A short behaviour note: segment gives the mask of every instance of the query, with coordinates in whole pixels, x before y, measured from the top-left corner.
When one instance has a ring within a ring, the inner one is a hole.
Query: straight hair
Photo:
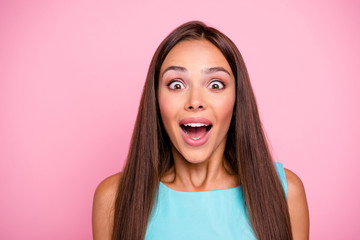
[[[260,119],[255,98],[244,61],[236,45],[223,33],[198,21],[191,21],[180,26],[174,30],[161,42],[154,55],[150,64],[143,91],[126,163],[120,179],[114,210],[113,240],[143,240],[146,233],[147,225],[158,190],[160,179],[174,164],[171,149],[170,140],[166,132],[161,119],[157,97],[160,68],[166,56],[178,42],[190,40],[207,40],[216,46],[222,53],[228,62],[234,75],[236,83],[236,98],[233,115],[228,132],[224,154],[227,162],[231,169],[238,177],[238,184],[241,185],[251,225],[255,234],[258,239],[292,239],[289,213],[285,193],[274,166]]]

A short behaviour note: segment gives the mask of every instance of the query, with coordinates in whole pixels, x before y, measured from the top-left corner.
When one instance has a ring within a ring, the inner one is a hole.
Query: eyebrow
[[[220,67],[212,67],[201,71],[204,72],[202,73],[209,74],[217,72],[224,72],[231,76],[230,72],[225,69],[226,68]],[[161,78],[163,77],[166,72],[171,70],[183,72],[187,72],[188,70],[186,68],[179,66],[168,66],[163,72],[161,76]]]
[[[161,78],[163,77],[166,72],[171,70],[183,72],[187,72],[188,70],[186,68],[179,66],[170,66],[166,68],[163,72],[161,76]]]
[[[220,67],[210,67],[212,68],[208,68],[202,71],[207,74],[218,72],[219,72],[219,71],[227,73],[230,77],[231,76],[230,72],[225,69],[226,68]]]

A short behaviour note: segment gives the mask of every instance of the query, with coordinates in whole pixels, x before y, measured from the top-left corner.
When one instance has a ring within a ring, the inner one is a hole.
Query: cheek
[[[166,131],[168,131],[171,123],[171,120],[175,119],[176,110],[175,112],[176,107],[174,103],[170,98],[165,97],[167,96],[159,95],[158,102],[159,100],[159,106],[160,112],[162,119],[162,121],[166,129]]]
[[[224,121],[229,124],[233,114],[233,112],[235,101],[235,97],[232,95],[230,95],[218,102],[217,106],[215,106],[215,107],[217,114],[216,114],[219,118],[220,121]]]

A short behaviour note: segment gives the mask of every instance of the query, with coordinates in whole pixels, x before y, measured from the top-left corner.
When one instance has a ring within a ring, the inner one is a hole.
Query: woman
[[[200,22],[188,22],[175,29],[159,46],[151,62],[143,92],[126,165],[123,172],[105,179],[98,187],[95,193],[93,211],[93,239],[308,239],[309,231],[308,211],[304,188],[300,179],[292,172],[283,168],[280,163],[273,163],[261,125],[255,99],[244,62],[235,44],[221,32]]]

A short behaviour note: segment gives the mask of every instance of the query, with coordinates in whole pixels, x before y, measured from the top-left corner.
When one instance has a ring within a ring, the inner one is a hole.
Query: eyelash
[[[174,79],[170,81],[167,85],[171,90],[177,90],[177,89],[170,87],[173,83],[177,83],[182,85],[182,87],[184,87],[184,83],[180,80],[178,79]]]
[[[223,86],[217,89],[214,90],[224,89],[226,85],[225,84],[224,82],[218,79],[213,81],[208,85],[211,86],[211,84],[215,83],[219,83]]]
[[[177,79],[174,79],[170,81],[167,85],[171,90],[178,90],[178,89],[171,87],[170,87],[173,83],[177,83],[183,86],[180,88],[183,89],[185,87],[183,82],[181,80]],[[216,89],[214,88],[211,89],[217,90],[224,89],[226,85],[225,84],[222,80],[216,79],[218,80],[214,80],[210,82],[209,86],[210,86],[214,83],[217,83],[219,85],[220,82],[220,85],[223,85]]]

